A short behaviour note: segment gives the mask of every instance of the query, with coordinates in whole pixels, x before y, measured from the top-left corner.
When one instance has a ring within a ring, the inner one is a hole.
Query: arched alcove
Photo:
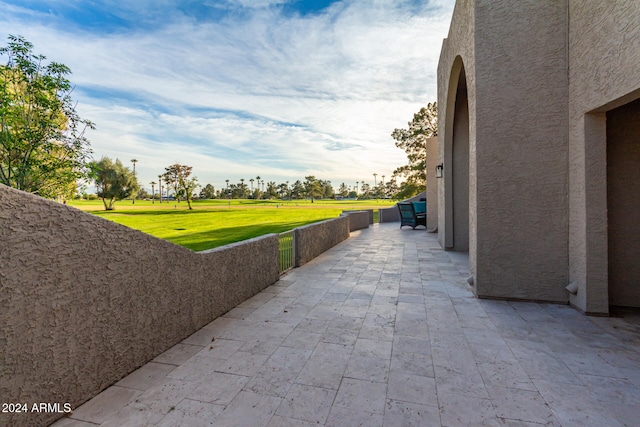
[[[469,110],[465,69],[461,58],[457,56],[452,67],[448,92],[446,110],[444,162],[445,196],[445,249],[450,250],[468,252],[469,248]]]

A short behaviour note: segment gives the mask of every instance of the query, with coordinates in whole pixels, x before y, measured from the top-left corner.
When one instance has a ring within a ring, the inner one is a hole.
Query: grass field
[[[186,202],[152,203],[148,201],[138,201],[134,204],[129,201],[117,202],[115,211],[105,211],[101,201],[72,201],[67,204],[77,208],[143,232],[175,243],[196,251],[208,249],[266,234],[283,232],[303,225],[332,218],[338,217],[343,210],[358,209],[376,209],[393,206],[394,202],[379,200],[351,201],[317,200],[312,203],[308,200],[283,201],[243,200],[217,200],[195,201],[192,210],[188,210]]]

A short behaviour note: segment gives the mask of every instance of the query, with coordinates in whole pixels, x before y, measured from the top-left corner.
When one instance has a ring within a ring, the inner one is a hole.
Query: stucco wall
[[[345,215],[335,219],[319,222],[295,229],[296,237],[296,266],[301,266],[337,244],[345,240],[349,237],[349,216]]]
[[[567,301],[568,267],[567,242],[568,220],[567,123],[567,1],[531,1],[467,0],[457,2],[448,38],[444,42],[438,70],[439,132],[439,156],[444,162],[445,172],[439,186],[439,239],[444,248],[456,248],[456,239],[452,224],[456,222],[455,206],[464,208],[464,203],[455,199],[456,187],[460,191],[466,182],[454,182],[454,158],[462,159],[454,150],[456,84],[463,64],[466,79],[469,123],[469,146],[468,211],[470,269],[475,278],[475,292],[479,296],[555,301]]]
[[[479,296],[502,297],[563,302],[568,301],[568,292],[564,289],[568,282],[568,213],[567,128],[568,124],[567,101],[567,2],[563,0],[553,1],[515,1],[477,0],[475,13],[476,129],[477,227],[477,264],[476,291]]]
[[[439,164],[438,159],[438,137],[427,138],[426,147],[426,190],[425,195],[427,202],[427,230],[435,230],[438,225],[438,180],[436,177],[436,166]]]
[[[348,216],[349,220],[349,231],[351,232],[366,228],[368,228],[370,223],[370,211],[367,210],[363,211],[344,211],[342,214]]]
[[[475,57],[476,53],[475,36],[475,0],[457,0],[455,7],[448,36],[443,42],[438,67],[438,120],[439,124],[438,137],[438,162],[444,165],[443,178],[438,180],[438,240],[444,248],[453,248],[453,218],[454,214],[453,203],[453,133],[457,87],[461,73],[465,74],[469,112],[468,138],[469,142],[469,180],[467,184],[469,189],[469,248],[470,270],[475,276],[476,260],[476,176],[475,172],[476,162],[476,71]]]
[[[379,209],[379,223],[392,222],[400,222],[400,217],[397,205],[395,205],[392,207]]]
[[[570,215],[569,250],[570,280],[578,285],[578,293],[571,296],[571,303],[587,313],[608,313],[608,256],[606,174],[606,111],[640,98],[640,11],[640,2],[633,0],[569,0],[570,17],[568,50],[569,60],[569,135]]]
[[[195,253],[187,249],[66,206],[0,185],[0,358],[0,402],[68,402],[75,407],[217,317],[278,280],[277,252],[278,238],[271,235],[201,253]],[[45,425],[57,418],[57,414],[20,414],[13,418],[3,413],[0,417],[0,425]]]

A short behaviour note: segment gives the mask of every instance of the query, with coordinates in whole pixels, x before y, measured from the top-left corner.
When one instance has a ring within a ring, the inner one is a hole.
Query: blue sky
[[[422,106],[436,100],[436,68],[442,41],[446,36],[455,0],[131,0],[0,0],[0,45],[5,45],[9,34],[23,36],[35,45],[34,51],[71,67],[78,112],[98,125],[89,135],[95,159],[105,155],[123,160],[138,159],[136,168],[141,182],[148,188],[169,163],[190,164],[202,185],[209,183],[221,189],[226,179],[236,182],[260,176],[267,181],[295,181],[308,175],[350,185],[358,181],[373,183],[373,173],[390,177],[394,168],[407,162],[403,151],[395,147],[390,135],[395,127],[403,127]]]

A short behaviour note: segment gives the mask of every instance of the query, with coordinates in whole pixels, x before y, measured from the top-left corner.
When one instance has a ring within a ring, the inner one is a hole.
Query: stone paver
[[[567,306],[474,299],[465,280],[468,275],[468,256],[441,250],[435,235],[421,230],[398,229],[398,224],[381,224],[352,234],[352,238],[283,277],[279,282],[227,313],[75,410],[71,416],[53,424],[57,427],[76,425],[161,426],[489,426],[631,426],[640,418],[640,320],[636,312],[609,318],[588,318]]]

